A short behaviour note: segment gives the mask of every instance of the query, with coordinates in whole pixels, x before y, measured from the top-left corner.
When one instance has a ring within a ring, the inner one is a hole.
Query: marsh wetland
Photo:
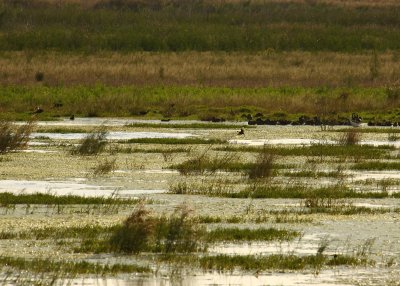
[[[400,4],[393,0],[67,0],[0,0],[0,285],[296,285],[400,285],[400,107]]]
[[[318,126],[245,126],[245,135],[239,135],[231,126],[240,126],[246,123],[169,123],[153,121],[143,127],[130,125],[122,119],[98,119],[98,124],[79,124],[89,120],[77,118],[73,125],[70,121],[36,122],[26,149],[8,152],[0,156],[0,220],[1,281],[6,285],[75,285],[231,285],[383,285],[398,285],[400,248],[400,193],[397,161],[400,153],[387,137],[392,128],[363,127],[350,129],[336,126],[324,131]],[[88,138],[95,138],[99,148],[96,153],[86,154],[81,150]],[[344,136],[351,137],[355,131],[358,139],[351,142],[342,140]],[[148,140],[135,142],[131,138]]]

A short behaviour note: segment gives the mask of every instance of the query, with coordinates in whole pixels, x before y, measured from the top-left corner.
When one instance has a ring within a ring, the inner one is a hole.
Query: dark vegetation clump
[[[73,149],[72,154],[81,155],[96,155],[100,153],[104,150],[106,143],[107,131],[103,128],[105,127],[102,127],[96,130],[95,130],[87,135],[75,149]]]
[[[18,127],[12,123],[7,121],[0,121],[0,154],[2,154],[20,149],[26,148],[30,138],[34,126],[34,122],[30,121],[27,123]]]
[[[93,171],[94,175],[102,175],[107,174],[115,170],[116,166],[116,160],[115,158],[110,160],[107,159],[103,162],[96,166]]]
[[[359,131],[354,129],[350,129],[341,136],[338,141],[339,145],[348,146],[359,144],[361,140],[361,136]]]
[[[111,249],[117,252],[128,253],[138,253],[144,251],[150,251],[166,253],[189,253],[200,249],[200,240],[204,233],[204,231],[194,220],[190,218],[190,210],[185,206],[181,207],[169,217],[163,216],[158,218],[151,216],[150,212],[141,205],[125,220],[123,225],[117,229],[110,239],[110,243]]]
[[[211,156],[209,152],[212,146],[211,144],[205,151],[192,157],[185,161],[177,165],[169,166],[172,168],[177,169],[180,173],[184,175],[199,174],[213,174],[219,170],[231,171],[236,169],[241,168],[241,164],[240,164],[235,160],[237,157],[235,154],[229,153],[224,154],[220,156]]]
[[[44,80],[44,73],[42,72],[37,72],[35,75],[35,80],[38,82],[40,82]]]
[[[270,152],[269,153],[269,149],[264,147],[260,153],[259,153],[255,164],[251,166],[249,170],[248,171],[248,175],[249,179],[264,179],[269,178],[272,176],[274,168],[275,155]]]

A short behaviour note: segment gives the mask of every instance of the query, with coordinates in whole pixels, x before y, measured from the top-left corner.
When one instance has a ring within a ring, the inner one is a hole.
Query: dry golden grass
[[[241,87],[280,86],[301,86],[305,87],[322,86],[376,86],[395,85],[399,83],[400,73],[400,52],[390,52],[379,54],[375,74],[371,73],[371,67],[374,63],[374,57],[371,53],[359,54],[346,54],[327,52],[312,53],[308,52],[293,52],[277,53],[273,51],[266,51],[262,53],[190,52],[176,53],[101,53],[88,55],[80,54],[68,54],[49,52],[43,53],[21,52],[5,52],[0,55],[0,84],[7,85],[21,84],[28,85],[39,83],[50,85],[91,85],[99,83],[116,86],[121,85],[158,85],[162,84],[173,85],[195,85]],[[42,72],[43,78],[37,76]]]

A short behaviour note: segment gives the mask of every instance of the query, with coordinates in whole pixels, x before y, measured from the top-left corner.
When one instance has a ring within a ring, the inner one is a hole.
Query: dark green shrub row
[[[268,49],[282,50],[333,51],[347,51],[400,49],[399,7],[388,7],[359,9],[318,4],[314,5],[289,3],[255,3],[245,2],[220,4],[203,1],[105,1],[89,9],[74,5],[35,5],[23,2],[20,6],[7,1],[0,8],[0,50],[43,50],[52,49],[64,51],[97,51],[101,50],[124,51],[179,51],[192,50],[203,51],[207,50],[224,51],[262,51]]]

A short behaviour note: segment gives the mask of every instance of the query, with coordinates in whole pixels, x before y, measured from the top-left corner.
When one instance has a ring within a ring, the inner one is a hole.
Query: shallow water
[[[226,285],[230,285],[257,286],[261,285],[276,286],[304,286],[308,285],[329,286],[370,285],[382,286],[383,285],[400,285],[396,282],[399,276],[399,271],[391,269],[355,268],[341,268],[339,267],[334,270],[323,270],[318,273],[309,271],[309,273],[283,272],[273,272],[259,273],[256,271],[247,274],[210,272],[206,273],[191,274],[179,276],[179,271],[174,275],[147,277],[134,276],[122,278],[111,278],[107,279],[99,278],[88,278],[84,279],[80,278],[61,282],[61,285],[115,286],[131,286],[135,285],[150,286],[166,286],[179,285],[183,286]]]
[[[291,286],[300,285],[313,285],[326,286],[330,285],[341,286],[349,285],[336,282],[336,274],[330,271],[316,276],[313,274],[287,273],[249,274],[234,274],[209,273],[193,275],[186,275],[182,277],[152,277],[148,278],[140,277],[133,277],[125,279],[78,279],[66,281],[61,285],[76,285],[111,286],[131,286],[135,285],[150,286],[170,286],[174,285],[189,286],[212,285],[246,285],[250,286],[263,285],[268,285],[272,286],[283,285]],[[343,273],[343,275],[351,275],[348,273]]]
[[[228,143],[232,144],[253,146],[274,145],[302,145],[307,146],[314,145],[318,144],[331,145],[337,144],[337,141],[331,140],[320,139],[298,138],[281,138],[279,139],[236,139],[228,140]],[[381,141],[375,140],[366,140],[360,142],[361,145],[384,146],[393,146],[400,149],[400,141],[389,141],[385,140]]]
[[[377,180],[390,179],[400,179],[400,173],[397,171],[383,170],[385,171],[356,171],[346,172],[351,175],[353,180],[362,180],[373,179]]]
[[[112,132],[108,132],[106,138],[113,140],[127,140],[131,139],[152,138],[175,138],[180,139],[190,137],[196,136],[190,133],[179,133],[157,132],[121,132],[116,131]],[[31,138],[46,138],[54,140],[77,140],[82,139],[88,136],[88,133],[32,133]]]
[[[100,118],[92,117],[94,118],[82,117],[75,117],[75,119],[71,120],[68,118],[63,118],[58,121],[41,121],[37,122],[38,125],[43,126],[55,126],[59,125],[68,126],[101,126],[99,125],[108,126],[123,126],[131,124],[158,124],[162,125],[179,124],[208,124],[211,122],[207,122],[198,120],[172,120],[168,121],[140,119],[116,118]],[[238,126],[242,126],[247,125],[247,122],[220,122],[217,124],[237,124]]]
[[[166,190],[158,189],[150,190],[152,189],[121,189],[117,186],[108,186],[91,184],[86,181],[88,180],[81,178],[83,179],[79,179],[60,181],[53,181],[17,180],[0,180],[0,192],[8,192],[18,194],[25,193],[23,194],[45,193],[49,193],[55,195],[73,195],[91,197],[108,197],[112,196],[129,197],[146,194],[166,193]]]
[[[77,279],[58,282],[62,285],[194,285],[340,285],[384,285],[390,278],[397,282],[400,277],[397,264],[393,268],[380,267],[393,257],[397,263],[400,256],[400,214],[395,212],[375,215],[330,216],[323,214],[309,215],[310,221],[297,223],[275,223],[274,216],[268,217],[266,223],[254,225],[253,218],[271,210],[296,210],[300,209],[301,199],[234,199],[188,195],[174,195],[166,193],[169,184],[180,180],[190,180],[181,176],[178,171],[161,169],[167,165],[160,155],[142,154],[127,154],[120,163],[113,173],[98,177],[90,177],[93,166],[89,164],[80,174],[76,172],[69,177],[89,176],[85,178],[66,178],[57,175],[60,180],[51,179],[50,175],[42,176],[48,180],[30,180],[29,168],[25,168],[27,174],[0,181],[0,191],[19,193],[50,193],[60,195],[102,196],[145,197],[153,201],[147,207],[158,214],[171,212],[184,203],[190,206],[198,216],[217,216],[223,219],[235,216],[247,216],[253,220],[247,220],[238,227],[276,227],[300,231],[303,237],[289,242],[220,243],[209,247],[210,254],[223,254],[258,255],[281,254],[314,255],[323,241],[329,242],[324,254],[353,253],[369,239],[374,241],[369,256],[376,260],[378,266],[371,268],[335,267],[315,275],[312,269],[296,273],[275,271],[260,273],[256,271],[236,273],[199,273],[192,269],[174,269],[174,274],[164,265],[157,276],[145,277],[138,275],[121,274],[114,277]],[[289,145],[334,144],[334,140],[321,139],[324,135],[331,139],[331,134],[322,134],[319,127],[301,126],[259,126],[246,130],[245,137],[236,136],[236,131],[196,129],[180,133],[170,129],[162,130],[172,132],[110,132],[107,139],[162,138],[184,138],[196,135],[207,138],[236,138],[228,143],[251,145],[278,144]],[[7,230],[10,225],[15,228],[17,224],[27,223],[28,230],[31,222],[42,226],[51,223],[56,226],[63,219],[70,224],[74,223],[106,221],[114,223],[125,218],[131,210],[121,210],[117,217],[81,215],[59,214],[56,219],[44,212],[36,211],[32,214],[25,215],[25,205],[7,217],[7,211],[3,213],[2,229]],[[38,125],[51,126],[61,125],[72,126],[122,126],[134,123],[184,124],[199,123],[199,121],[171,121],[92,118],[77,118],[73,121],[67,119],[51,122],[38,122]],[[377,179],[400,179],[400,175],[397,171],[363,172],[349,171],[350,177],[343,182],[364,190],[369,186],[357,184],[357,180]],[[400,200],[388,199],[355,199],[350,202],[355,206],[374,208],[400,208]],[[17,252],[15,245],[29,244],[24,251],[29,250],[32,257],[38,253],[35,243],[3,240],[4,248],[0,250],[1,255],[7,254],[10,250]],[[34,137],[45,137],[56,140],[74,140],[84,138],[88,133],[71,133],[67,134],[47,133],[34,133]],[[361,144],[400,146],[400,142],[391,142],[384,140],[387,135],[377,134],[366,134]],[[111,255],[100,257],[90,254],[89,260],[101,263],[107,263],[116,258]],[[47,152],[47,143],[32,143],[33,149],[26,152]],[[234,227],[235,224],[220,223],[206,227],[223,226]],[[326,177],[315,181],[319,184],[331,183]],[[38,159],[28,154],[17,154],[32,160]],[[47,156],[41,155],[42,164],[48,163]],[[54,249],[47,250],[42,253],[53,255]],[[137,259],[127,256],[123,257],[128,262]],[[59,253],[67,258],[73,253]],[[219,172],[217,176],[225,176],[229,173]],[[2,169],[5,178],[9,178],[7,172]],[[19,285],[11,282],[3,285]],[[26,180],[11,180],[18,177]],[[66,176],[60,167],[60,173]],[[235,124],[246,125],[242,122]],[[128,159],[134,163],[129,164]],[[62,150],[56,150],[62,154]]]

